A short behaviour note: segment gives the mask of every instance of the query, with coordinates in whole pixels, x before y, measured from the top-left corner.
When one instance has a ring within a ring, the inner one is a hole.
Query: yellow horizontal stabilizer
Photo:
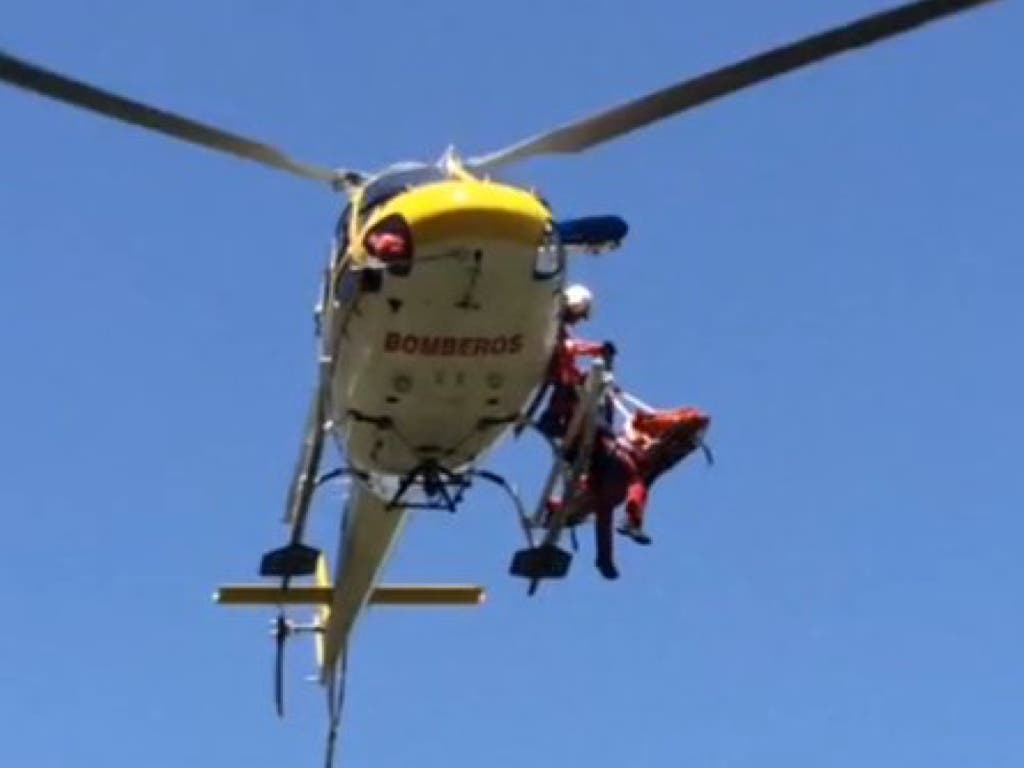
[[[233,606],[329,605],[333,591],[331,587],[311,586],[290,586],[286,589],[261,585],[226,585],[214,592],[214,601],[219,604]]]
[[[405,606],[472,606],[482,604],[487,596],[483,587],[468,585],[386,585],[373,588],[369,601],[370,605]],[[332,601],[333,588],[329,586],[289,586],[286,590],[279,587],[259,585],[226,585],[215,592],[214,599],[218,604],[233,606],[264,606],[297,605],[328,606]]]
[[[473,606],[482,604],[485,600],[486,594],[483,587],[467,585],[387,585],[374,588],[369,601],[371,605],[416,606]]]

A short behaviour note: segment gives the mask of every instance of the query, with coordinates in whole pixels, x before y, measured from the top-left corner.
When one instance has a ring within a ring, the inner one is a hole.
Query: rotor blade
[[[192,143],[247,159],[306,178],[329,182],[343,181],[344,173],[296,162],[273,147],[246,138],[100,89],[11,56],[0,50],[0,80],[36,93]]]
[[[477,169],[486,170],[537,155],[576,153],[678,113],[832,56],[900,34],[932,21],[985,4],[994,0],[919,0],[847,24],[668,87],[602,112],[562,126],[486,155],[470,159],[467,166]]]

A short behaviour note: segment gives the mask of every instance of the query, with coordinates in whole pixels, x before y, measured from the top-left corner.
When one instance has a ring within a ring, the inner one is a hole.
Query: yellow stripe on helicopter
[[[436,243],[458,240],[499,240],[520,244],[528,248],[535,248],[541,243],[550,226],[550,213],[536,196],[525,190],[499,183],[469,178],[433,183],[407,191],[375,209],[368,220],[359,229],[363,234],[384,219],[395,214],[402,216],[411,230],[414,244],[418,250]],[[360,236],[353,238],[354,247],[352,253],[355,263],[363,263],[367,257]]]

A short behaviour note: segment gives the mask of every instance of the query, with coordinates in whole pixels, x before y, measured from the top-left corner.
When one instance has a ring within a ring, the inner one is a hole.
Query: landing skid
[[[321,554],[320,550],[296,541],[277,549],[269,551],[263,555],[259,569],[259,575],[267,578],[288,578],[302,576],[310,576],[315,573],[317,562]]]
[[[562,579],[567,575],[573,555],[553,544],[543,544],[519,550],[514,554],[509,570],[512,575],[530,580],[531,587],[544,579]]]

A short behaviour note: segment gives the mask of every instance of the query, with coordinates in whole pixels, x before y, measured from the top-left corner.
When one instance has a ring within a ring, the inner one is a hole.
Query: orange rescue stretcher
[[[639,410],[634,413],[626,433],[634,443],[640,443],[643,457],[640,469],[648,485],[698,448],[703,448],[710,461],[710,455],[703,443],[703,436],[710,422],[709,417],[697,408],[685,407],[672,410]]]

